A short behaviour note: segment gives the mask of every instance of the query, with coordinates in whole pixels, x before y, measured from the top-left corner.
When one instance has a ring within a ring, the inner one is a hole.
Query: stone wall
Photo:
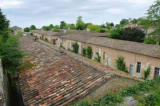
[[[0,106],[8,106],[8,82],[7,84],[8,80],[7,75],[3,69],[1,59],[0,60]]]

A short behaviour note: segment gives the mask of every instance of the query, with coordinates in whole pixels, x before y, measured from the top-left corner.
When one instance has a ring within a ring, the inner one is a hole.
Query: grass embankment
[[[111,93],[107,94],[103,97],[99,99],[96,99],[91,101],[83,100],[80,102],[74,105],[77,106],[107,106],[105,105],[109,106],[113,106],[123,102],[124,98],[130,96],[134,98],[134,99],[138,101],[138,106],[160,106],[160,77],[158,78],[157,78],[153,80],[137,83],[137,84],[131,87],[128,87],[124,89],[118,93]]]

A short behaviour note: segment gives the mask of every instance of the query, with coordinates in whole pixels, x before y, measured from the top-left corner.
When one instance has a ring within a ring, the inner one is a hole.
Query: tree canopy
[[[79,30],[84,30],[85,28],[85,24],[82,19],[82,16],[79,16],[77,19],[76,25],[76,29]]]
[[[155,1],[155,3],[153,5],[152,4],[148,10],[148,18],[153,21],[156,22],[160,23],[160,0],[159,0]]]
[[[18,39],[19,39],[18,35],[16,36],[10,36],[10,33],[7,31],[9,30],[8,26],[9,28],[9,24],[8,21],[4,15],[3,15],[1,11],[0,12],[0,27],[1,27],[0,31],[2,36],[0,36],[0,58],[2,59],[2,63],[5,70],[9,73],[15,73],[18,67],[21,63],[22,58],[23,56],[23,52],[20,50],[19,45]],[[5,33],[3,32],[7,32],[8,33]],[[5,41],[4,39],[5,37]]]
[[[65,21],[61,21],[60,24],[60,29],[64,29],[66,26],[67,25]]]
[[[123,30],[122,33],[121,39],[124,40],[132,41],[139,42],[143,42],[145,37],[145,33],[141,30],[137,28],[127,28]]]
[[[0,10],[0,34],[3,34],[1,33],[7,30],[8,30],[9,24],[9,22],[6,18],[4,14],[3,16],[1,9]]]
[[[35,25],[31,25],[30,28],[30,30],[36,30],[36,26]]]

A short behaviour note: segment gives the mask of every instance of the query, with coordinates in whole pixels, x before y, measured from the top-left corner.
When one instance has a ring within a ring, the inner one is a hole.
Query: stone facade
[[[8,106],[9,102],[8,104],[8,84],[7,81],[8,83],[7,75],[4,71],[2,67],[1,58],[0,60],[0,106]]]
[[[153,79],[155,77],[160,75],[160,58],[159,58],[152,56],[150,56],[154,53],[151,53],[151,55],[144,55],[139,53],[136,53],[119,49],[108,47],[106,47],[92,43],[89,43],[81,41],[70,39],[71,38],[59,37],[57,35],[56,42],[57,47],[62,47],[67,50],[72,50],[72,44],[76,42],[78,43],[79,47],[79,52],[80,56],[82,53],[82,49],[88,47],[89,45],[92,49],[93,55],[92,59],[94,60],[96,56],[96,53],[98,53],[101,58],[101,59],[100,63],[104,65],[105,66],[110,67],[114,69],[116,69],[116,59],[120,56],[124,57],[126,65],[130,75],[140,78],[143,78],[144,76],[144,71],[149,67],[151,67],[151,71],[149,77],[148,75],[148,79]],[[142,46],[145,44],[137,44]],[[145,46],[146,48],[146,45]]]

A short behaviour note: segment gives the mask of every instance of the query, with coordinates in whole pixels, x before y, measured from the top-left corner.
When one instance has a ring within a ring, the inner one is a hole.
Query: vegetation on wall
[[[86,50],[86,54],[89,59],[92,59],[93,51],[92,53],[92,49],[89,45]]]
[[[72,51],[77,54],[78,54],[79,50],[79,46],[77,42],[75,43],[73,43],[72,46],[73,50]]]
[[[95,60],[100,63],[101,62],[101,58],[98,52],[96,54]]]
[[[147,79],[150,73],[151,69],[150,65],[144,72],[144,79]]]
[[[124,60],[124,57],[120,56],[121,57],[118,57],[116,61],[116,65],[117,69],[128,73],[128,71],[126,67],[126,64]]]
[[[85,58],[86,54],[86,48],[83,48],[82,51],[82,56],[84,56]]]

